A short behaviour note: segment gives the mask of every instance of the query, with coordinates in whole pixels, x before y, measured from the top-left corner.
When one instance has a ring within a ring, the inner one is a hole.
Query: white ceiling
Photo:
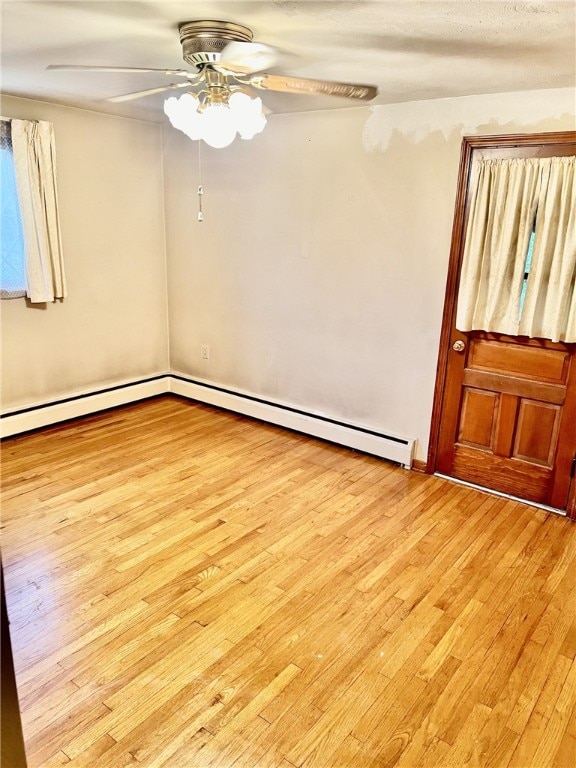
[[[47,64],[75,64],[183,68],[177,23],[201,18],[233,21],[251,27],[255,40],[280,48],[285,54],[282,65],[271,71],[301,76],[378,85],[379,93],[373,105],[467,95],[576,86],[576,6],[574,0],[539,0],[527,1],[489,0],[218,0],[209,2],[82,0],[1,1],[2,41],[2,92],[153,120],[165,120],[162,110],[165,94],[146,97],[134,102],[111,104],[104,98],[171,82],[170,78],[161,74],[134,74],[46,71]],[[264,102],[274,113],[355,106],[358,102],[325,96],[307,96],[260,92]]]

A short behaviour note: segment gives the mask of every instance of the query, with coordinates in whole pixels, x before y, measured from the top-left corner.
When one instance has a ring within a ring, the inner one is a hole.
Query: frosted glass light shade
[[[235,117],[237,130],[242,139],[250,139],[262,131],[266,124],[266,118],[262,111],[262,102],[259,97],[253,98],[242,92],[234,92],[229,99],[229,106],[231,111]]]
[[[192,93],[186,93],[178,98],[173,96],[167,99],[164,104],[164,111],[173,126],[186,134],[192,139],[197,140],[202,138],[202,127],[201,114],[198,110],[199,104],[198,98]]]
[[[202,126],[201,138],[209,145],[215,148],[222,148],[231,144],[235,137],[237,131],[234,121],[234,117],[230,109],[226,104],[217,103],[215,104],[208,104],[200,115]]]
[[[250,139],[263,130],[267,120],[262,111],[262,103],[260,98],[253,98],[242,92],[233,92],[229,98],[228,103],[208,102],[204,107],[193,93],[186,93],[178,98],[173,96],[165,100],[164,110],[172,125],[194,140],[202,139],[212,147],[221,148],[230,145],[238,133],[242,139]]]

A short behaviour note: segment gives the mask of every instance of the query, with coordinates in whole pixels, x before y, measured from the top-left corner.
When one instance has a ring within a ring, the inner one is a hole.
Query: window
[[[24,245],[20,212],[17,192],[11,136],[11,125],[9,121],[1,121],[0,128],[0,190],[1,208],[0,231],[0,298],[18,298],[26,295],[26,281]]]
[[[54,132],[52,123],[46,121],[17,119],[0,120],[2,131],[2,233],[0,262],[2,297],[11,298],[25,295],[31,304],[53,302],[66,296],[66,289],[58,208],[56,176]]]
[[[521,320],[526,294],[529,274],[532,262],[535,234],[535,221],[530,236],[524,269],[524,274],[520,298],[519,317]]]

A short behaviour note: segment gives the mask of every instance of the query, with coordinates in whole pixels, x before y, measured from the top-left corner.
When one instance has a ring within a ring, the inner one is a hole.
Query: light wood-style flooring
[[[202,405],[164,397],[4,441],[3,450],[3,563],[29,768],[155,766],[182,768],[303,768],[409,767],[574,768],[576,752],[576,524],[538,509],[394,466],[387,462]]]

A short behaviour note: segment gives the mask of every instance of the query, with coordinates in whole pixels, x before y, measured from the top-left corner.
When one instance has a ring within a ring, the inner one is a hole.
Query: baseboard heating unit
[[[366,427],[339,421],[321,414],[303,411],[286,404],[260,399],[249,394],[216,386],[206,382],[190,379],[172,374],[171,379],[171,392],[187,398],[226,409],[270,423],[396,462],[409,469],[412,464],[415,446],[415,439],[380,433]]]
[[[161,375],[147,379],[127,382],[98,390],[74,394],[56,401],[36,404],[12,411],[3,412],[0,422],[0,434],[2,438],[18,434],[94,413],[111,408],[129,404],[144,399],[169,392],[169,375]]]
[[[55,402],[44,403],[5,413],[0,422],[0,437],[6,437],[133,402],[150,397],[171,393],[187,399],[211,405],[386,459],[398,463],[408,469],[412,466],[416,440],[410,438],[381,433],[365,426],[340,421],[322,414],[305,411],[284,403],[265,400],[245,392],[224,388],[208,382],[189,378],[176,374],[164,374],[149,379],[124,383],[106,389],[74,395]]]

